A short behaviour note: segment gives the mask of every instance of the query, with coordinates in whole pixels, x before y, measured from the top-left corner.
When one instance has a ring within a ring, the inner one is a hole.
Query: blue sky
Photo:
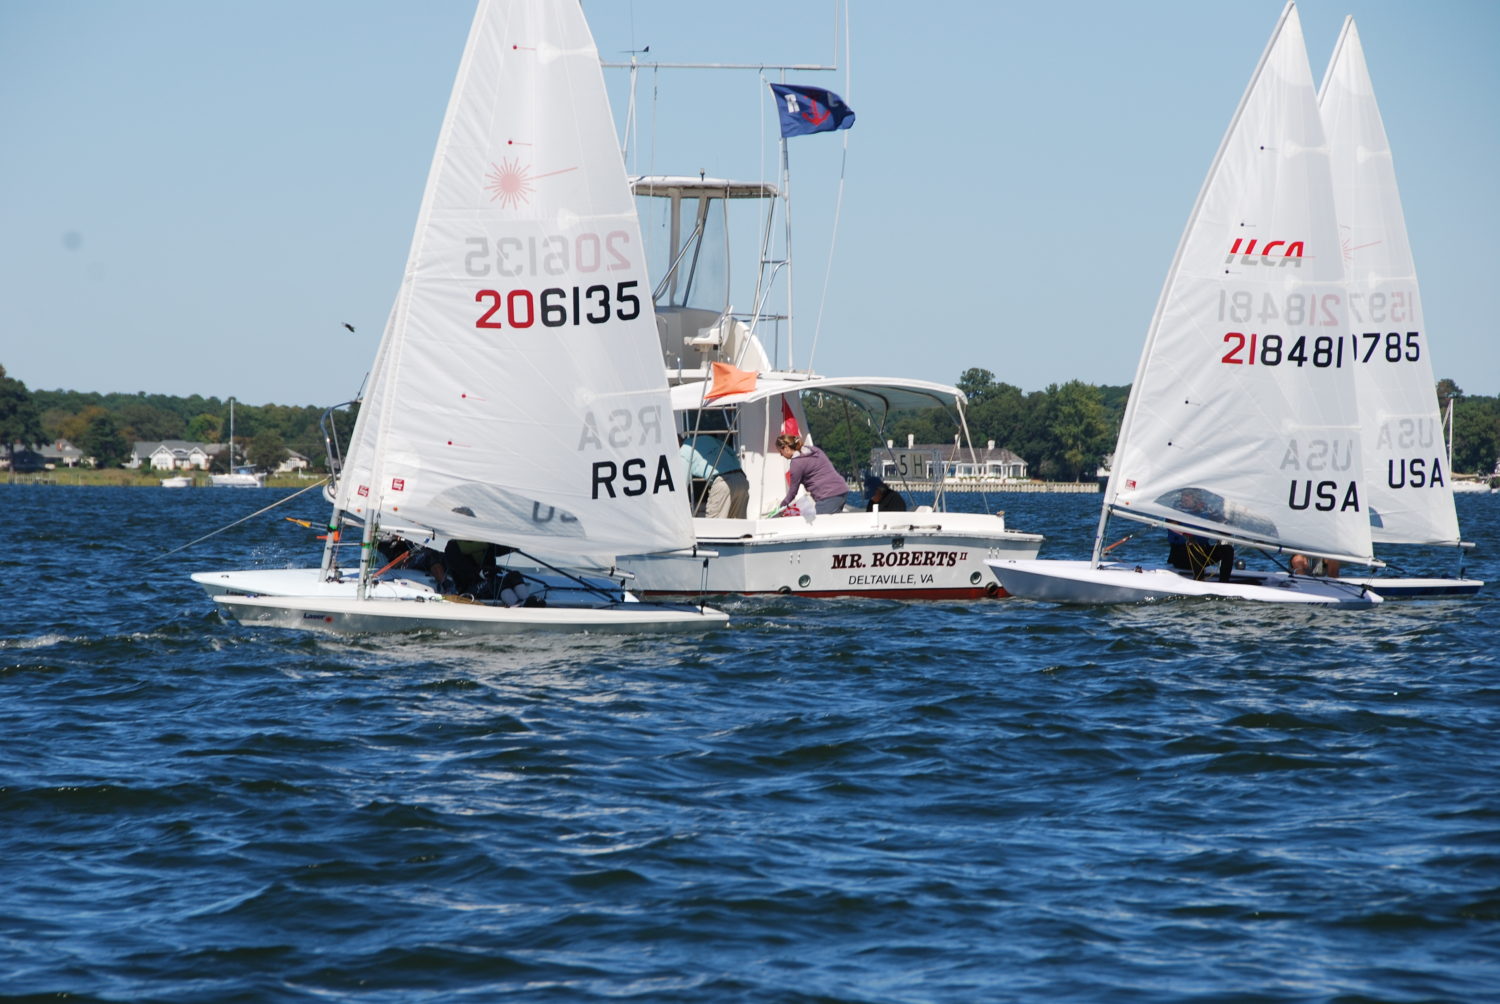
[[[368,368],[402,269],[434,142],[473,8],[471,0],[224,0],[0,0],[0,304],[0,364],[32,388],[235,396],[249,403],[329,404],[352,397]],[[1166,269],[1203,176],[1282,6],[1282,0],[1022,3],[952,1],[922,6],[853,0],[849,52],[837,72],[788,75],[842,93],[859,117],[851,132],[792,140],[799,363],[805,365],[820,308],[814,367],[827,374],[904,375],[952,383],[970,365],[1030,391],[1073,378],[1104,384],[1129,383]],[[1392,144],[1419,273],[1435,370],[1474,394],[1500,394],[1500,342],[1493,329],[1493,237],[1500,232],[1500,4],[1486,0],[1309,0],[1299,5],[1315,78],[1321,77],[1345,13],[1355,14]],[[583,0],[604,59],[651,45],[650,58],[673,62],[826,63],[835,60],[833,3],[797,0],[735,6],[676,0]],[[639,76],[636,169],[776,180],[774,119],[758,73],[664,70]],[[845,135],[844,196],[825,302],[822,293]],[[617,122],[623,121],[627,74],[609,70]]]

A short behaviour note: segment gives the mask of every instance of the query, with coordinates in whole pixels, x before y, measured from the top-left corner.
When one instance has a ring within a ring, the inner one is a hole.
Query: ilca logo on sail
[[[1289,264],[1299,268],[1305,254],[1304,241],[1275,240],[1260,244],[1257,238],[1235,238],[1224,264],[1233,264],[1237,255],[1242,265],[1270,265],[1283,266]]]

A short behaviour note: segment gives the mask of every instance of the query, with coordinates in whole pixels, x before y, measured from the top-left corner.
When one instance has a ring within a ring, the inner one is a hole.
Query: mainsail
[[[1459,532],[1422,308],[1392,158],[1353,17],[1346,20],[1319,92],[1319,105],[1330,148],[1335,200],[1348,282],[1350,331],[1358,333],[1359,364],[1355,369],[1363,434],[1365,488],[1375,542],[1458,544]]]
[[[1105,511],[1157,523],[1174,522],[1226,540],[1365,563],[1372,559],[1354,375],[1363,344],[1348,334],[1344,280],[1327,149],[1296,9],[1288,3],[1223,139],[1189,219],[1153,317],[1116,449]]]
[[[439,137],[401,287],[371,375],[336,497],[338,508],[375,523],[425,527],[444,537],[489,541],[560,556],[659,551],[692,545],[691,519],[660,355],[638,224],[612,124],[597,52],[577,2],[483,2],[479,5]]]

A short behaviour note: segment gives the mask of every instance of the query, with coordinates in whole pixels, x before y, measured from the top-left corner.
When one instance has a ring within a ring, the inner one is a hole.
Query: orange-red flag
[[[722,362],[712,362],[712,381],[710,390],[705,396],[706,401],[736,393],[748,392],[755,389],[757,372],[743,370]]]
[[[782,421],[781,430],[783,434],[797,436],[801,435],[798,421],[785,398],[782,398]]]

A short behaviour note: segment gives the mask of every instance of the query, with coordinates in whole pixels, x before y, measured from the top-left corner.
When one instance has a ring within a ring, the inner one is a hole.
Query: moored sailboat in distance
[[[1365,497],[1370,513],[1372,537],[1380,553],[1391,556],[1380,544],[1454,548],[1460,569],[1457,577],[1413,577],[1389,574],[1349,578],[1370,585],[1386,597],[1458,595],[1477,593],[1483,582],[1463,577],[1462,560],[1467,544],[1461,541],[1453,496],[1454,482],[1436,394],[1431,346],[1389,145],[1354,18],[1345,21],[1318,94],[1319,106],[1328,144],[1345,268],[1351,331],[1357,332],[1360,363],[1355,369],[1361,426]]]
[[[1289,2],[1278,21],[1199,193],[1155,309],[1120,431],[1090,561],[990,561],[1005,590],[1022,597],[1070,603],[1118,603],[1181,597],[1219,597],[1263,602],[1370,605],[1382,599],[1367,587],[1339,580],[1229,567],[1219,554],[1228,547],[1315,556],[1351,564],[1374,563],[1368,513],[1363,495],[1358,409],[1354,384],[1355,345],[1347,336],[1345,295],[1328,157],[1297,11]],[[1213,552],[1214,564],[1190,560],[1188,570],[1147,562],[1106,560],[1105,533],[1112,516],[1178,532],[1193,546]]]
[[[253,466],[236,464],[235,460],[234,411],[235,400],[232,396],[229,400],[229,432],[226,448],[226,473],[209,475],[209,483],[211,487],[254,488],[264,487],[265,477],[264,473],[256,471]]]
[[[656,333],[636,215],[615,139],[597,54],[579,5],[571,0],[480,0],[440,133],[404,275],[337,482],[322,567],[195,573],[224,613],[246,623],[337,632],[437,629],[461,633],[699,631],[723,625],[726,615],[706,607],[644,603],[610,578],[569,572],[566,562],[594,565],[619,551],[691,548],[693,543],[683,465],[677,455],[666,382],[655,351]],[[460,595],[448,582],[458,559],[476,555],[477,587]],[[434,561],[430,576],[402,565],[415,552]],[[356,571],[348,568],[345,534],[358,537]]]

